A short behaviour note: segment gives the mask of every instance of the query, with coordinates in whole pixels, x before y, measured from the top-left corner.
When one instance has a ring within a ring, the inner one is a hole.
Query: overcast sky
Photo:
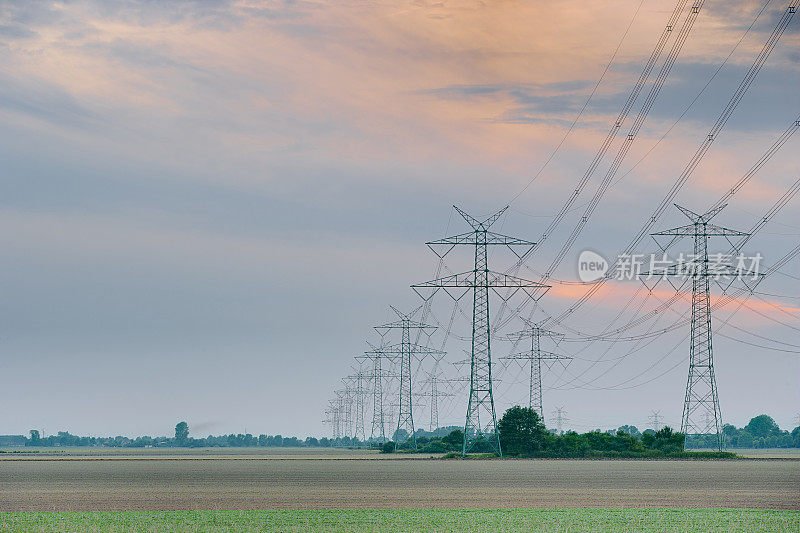
[[[497,230],[535,242],[577,185],[621,107],[669,17],[672,3],[653,0],[519,1],[338,1],[176,0],[64,1],[0,1],[0,228],[3,266],[0,270],[0,434],[40,430],[102,435],[170,434],[177,420],[187,420],[194,435],[241,431],[302,436],[329,434],[322,411],[367,344],[379,340],[372,326],[392,319],[390,304],[409,310],[421,302],[408,285],[434,277],[438,261],[423,243],[468,229],[450,207],[453,203],[481,218],[512,202]],[[675,67],[613,184],[553,277],[556,282],[576,280],[578,252],[590,248],[611,259],[635,236],[694,154],[786,8],[785,1],[772,1],[706,89],[702,90],[751,25],[763,2],[707,0]],[[713,342],[723,418],[741,427],[755,414],[770,413],[783,428],[794,427],[800,407],[800,263],[796,258],[759,286],[760,296],[720,309],[715,325],[737,311]],[[562,343],[549,349],[577,357],[566,371],[556,368],[545,376],[545,414],[562,405],[576,430],[632,424],[645,428],[651,410],[659,410],[667,423],[679,427],[688,363],[688,327],[643,343]],[[799,115],[800,33],[796,16],[746,96],[675,201],[702,212],[734,184]],[[736,196],[714,222],[747,231],[800,175],[800,135],[794,136]],[[564,323],[587,334],[602,331],[642,285],[632,281],[612,283]],[[747,247],[770,264],[798,244],[800,198],[795,199]],[[526,371],[497,363],[497,410],[527,401]],[[574,208],[531,259],[532,270],[544,272],[582,214]],[[539,319],[565,310],[587,289],[557,282],[541,303]],[[461,386],[440,404],[441,424],[463,424],[467,396]],[[457,312],[445,362],[463,360],[470,323]],[[621,41],[616,57],[579,121],[544,171],[526,188],[566,133]],[[630,334],[664,329],[689,309],[682,299],[667,313]],[[574,206],[584,206],[596,190],[624,132]],[[634,299],[626,318],[675,293],[665,284],[652,297]],[[672,208],[656,222],[658,231],[686,223]],[[452,306],[442,299],[430,319],[448,322]],[[450,269],[465,268],[471,252],[456,249]],[[420,398],[416,426],[429,425],[427,401]],[[508,256],[492,255],[495,271],[509,267]],[[497,339],[495,357],[507,356],[511,344]],[[638,248],[643,254],[656,250],[650,239]]]

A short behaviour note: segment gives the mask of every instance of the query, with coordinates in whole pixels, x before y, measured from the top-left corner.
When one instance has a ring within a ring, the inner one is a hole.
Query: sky
[[[469,229],[450,206],[454,204],[481,219],[510,204],[496,230],[536,242],[575,189],[635,82],[669,17],[673,3],[651,0],[511,1],[97,0],[62,1],[0,1],[0,228],[0,350],[2,354],[0,434],[67,431],[84,435],[167,435],[179,420],[187,420],[194,436],[234,432],[328,436],[324,409],[369,342],[380,341],[372,326],[394,319],[389,304],[410,311],[422,302],[408,286],[435,277],[438,261],[423,243]],[[578,253],[589,248],[612,260],[644,224],[696,152],[787,6],[780,0],[751,2],[706,1],[669,77],[614,181],[550,280],[553,287],[538,304],[537,319],[560,314],[587,290],[575,285]],[[715,311],[715,366],[723,418],[739,426],[764,411],[785,428],[795,427],[800,409],[800,263],[796,257],[759,285],[760,294]],[[679,426],[688,364],[688,325],[638,344],[564,341],[550,348],[575,357],[566,370],[557,366],[545,374],[545,414],[563,406],[569,427],[582,431],[631,424],[644,428],[653,409],[671,426]],[[735,183],[799,115],[800,33],[795,16],[750,89],[674,201],[702,212]],[[714,222],[746,232],[800,176],[800,136],[793,136],[736,195]],[[641,299],[639,282],[611,282],[563,323],[574,331],[597,334],[617,315],[632,317],[675,293],[667,284]],[[531,257],[521,276],[537,280],[572,231],[625,136],[619,137],[562,222]],[[771,264],[798,244],[800,198],[793,199],[745,248]],[[437,299],[428,318],[442,326],[431,342],[449,352],[441,366],[446,376],[457,376],[470,333],[465,304],[445,339],[452,303]],[[495,363],[497,410],[527,401],[526,371],[512,362]],[[439,406],[440,424],[462,425],[467,393],[457,383]],[[630,332],[637,335],[669,326],[689,309],[684,297],[658,318]],[[430,419],[422,381],[431,361],[416,364],[417,426],[427,428]],[[687,220],[673,208],[658,218],[655,231],[682,225]],[[504,336],[522,325],[512,321],[494,342],[496,359],[514,349]],[[451,271],[469,268],[470,251],[456,250],[447,259]],[[495,271],[511,267],[511,258],[499,252],[490,256]],[[640,244],[641,254],[658,251],[652,240]],[[627,124],[642,107],[638,99]]]

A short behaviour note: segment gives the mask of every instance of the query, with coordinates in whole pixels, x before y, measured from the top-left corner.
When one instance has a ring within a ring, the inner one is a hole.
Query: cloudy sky
[[[420,303],[408,285],[434,277],[438,263],[424,242],[466,230],[451,204],[483,217],[511,203],[497,227],[514,236],[536,241],[575,189],[627,97],[670,15],[672,4],[654,0],[506,1],[100,0],[61,1],[0,0],[0,155],[4,164],[0,181],[0,269],[1,433],[68,430],[80,434],[169,434],[176,421],[186,419],[196,435],[230,432],[324,435],[323,410],[366,343],[379,340],[371,326],[392,319],[389,303],[409,310]],[[587,288],[573,285],[579,251],[590,248],[611,259],[634,237],[689,162],[784,12],[784,1],[707,1],[619,174],[551,280],[554,287],[540,303],[539,318],[564,312]],[[800,296],[797,258],[759,285],[760,294],[720,309],[715,324],[731,319],[715,338],[716,370],[724,419],[741,426],[761,411],[772,414],[783,428],[793,427],[800,408]],[[643,428],[654,408],[672,425],[679,425],[687,370],[687,327],[641,342],[560,343],[557,349],[577,357],[566,370],[556,368],[545,377],[545,413],[563,405],[573,427],[582,430],[632,423]],[[795,17],[738,108],[675,200],[698,212],[710,206],[746,172],[799,115],[800,33]],[[795,136],[737,193],[715,222],[747,231],[800,175],[800,136]],[[621,325],[675,293],[666,284],[645,299],[636,281],[608,285],[563,323],[574,330],[596,334],[624,309]],[[532,278],[546,269],[578,221],[622,141],[622,133],[563,221],[518,274]],[[798,244],[800,199],[793,200],[747,246],[771,264]],[[498,410],[527,400],[524,370],[498,364]],[[469,323],[457,312],[444,361],[462,360]],[[462,424],[466,398],[462,387],[440,405],[441,424]],[[655,332],[677,321],[689,308],[682,298],[668,312],[628,333]],[[656,221],[659,231],[685,223],[672,208]],[[449,269],[464,268],[470,251],[457,250]],[[430,319],[448,322],[450,311],[442,300]],[[600,78],[600,84],[569,135],[565,135]],[[421,398],[417,425],[428,427],[425,400]],[[505,356],[512,346],[499,338],[494,354]],[[509,267],[507,256],[495,254],[496,271]],[[643,254],[656,249],[649,239],[638,247]]]

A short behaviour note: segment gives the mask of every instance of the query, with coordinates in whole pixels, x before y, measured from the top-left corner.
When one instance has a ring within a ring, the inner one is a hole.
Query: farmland
[[[330,451],[315,453],[280,450],[238,450],[234,453],[216,449],[183,451],[149,450],[104,453],[99,450],[0,455],[0,511],[119,511],[217,509],[309,509],[604,508],[637,507],[707,508],[800,509],[800,461],[787,459],[716,461],[546,460],[463,461],[381,456],[370,452]]]
[[[135,532],[152,531],[235,531],[239,532],[262,531],[358,531],[379,532],[410,531],[433,532],[468,531],[643,531],[681,531],[726,532],[797,531],[800,526],[800,514],[784,511],[709,509],[583,509],[413,510],[339,510],[331,511],[309,510],[225,511],[166,511],[35,513],[0,514],[0,530],[24,533],[44,532],[101,531]]]

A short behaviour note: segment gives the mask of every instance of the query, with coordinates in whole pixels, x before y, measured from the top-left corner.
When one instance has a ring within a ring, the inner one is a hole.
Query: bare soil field
[[[800,461],[775,459],[755,461],[527,460],[485,460],[391,459],[368,452],[337,451],[328,455],[291,454],[283,450],[257,454],[216,449],[212,452],[169,454],[161,450],[140,456],[118,453],[81,455],[71,451],[63,454],[0,454],[0,511],[252,509],[439,508],[551,508],[674,507],[800,509]]]

